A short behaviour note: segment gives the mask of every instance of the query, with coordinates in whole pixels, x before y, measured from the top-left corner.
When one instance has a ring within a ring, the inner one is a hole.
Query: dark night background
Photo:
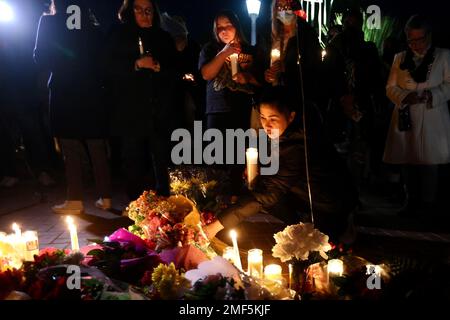
[[[215,14],[222,9],[230,9],[236,12],[240,18],[246,35],[250,38],[250,20],[247,14],[245,0],[159,0],[161,12],[167,11],[170,15],[179,15],[185,18],[192,37],[200,43],[204,43],[210,38],[212,30],[212,22]],[[361,0],[361,6],[366,7],[373,4],[380,6],[382,15],[390,15],[399,19],[403,25],[407,18],[414,13],[421,13],[430,16],[435,24],[435,36],[440,44],[445,45],[450,37],[450,29],[447,22],[448,17],[445,8],[445,1],[431,0],[427,1],[411,0]],[[4,31],[8,34],[15,35],[23,34],[30,38],[34,36],[36,27],[35,14],[32,19],[29,10],[24,8],[30,7],[30,3],[47,2],[43,0],[7,0],[16,7],[16,19],[14,23],[6,24],[0,24],[0,32]],[[117,12],[123,0],[91,0],[92,6],[104,30],[108,30],[111,25],[117,21]],[[266,30],[269,25],[271,0],[262,0],[261,14],[258,20],[258,30]],[[334,4],[350,4],[358,0],[335,0]],[[25,18],[20,19],[21,15]]]

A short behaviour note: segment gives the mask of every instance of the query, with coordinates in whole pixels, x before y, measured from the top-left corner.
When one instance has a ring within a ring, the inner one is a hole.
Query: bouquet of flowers
[[[209,214],[205,213],[203,218],[196,208],[192,201],[183,196],[159,197],[154,191],[146,191],[135,201],[130,204],[127,211],[129,218],[133,220],[135,224],[129,227],[129,231],[145,240],[151,248],[159,252],[165,249],[190,245],[196,245],[200,247],[207,247],[209,243],[206,235],[203,231],[203,226],[212,220]]]
[[[328,241],[329,237],[318,230],[310,223],[300,223],[300,224],[288,226],[281,232],[274,234],[276,244],[272,249],[272,253],[275,258],[280,258],[282,262],[290,262],[292,269],[292,287],[297,293],[302,294],[310,291],[311,284],[307,281],[308,268],[315,263],[328,259],[327,253],[332,248]]]

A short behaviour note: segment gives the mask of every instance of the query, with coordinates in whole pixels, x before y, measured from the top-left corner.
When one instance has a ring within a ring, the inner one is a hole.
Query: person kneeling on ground
[[[255,182],[253,190],[247,194],[240,197],[236,203],[219,213],[216,221],[204,229],[210,239],[223,229],[233,228],[247,218],[258,213],[270,214],[281,220],[288,225],[299,223],[310,212],[308,186],[306,174],[305,147],[304,133],[295,124],[294,119],[296,115],[287,94],[282,87],[275,87],[267,90],[260,101],[259,110],[261,123],[263,128],[270,139],[279,139],[279,170],[277,174],[270,176],[258,176]],[[331,241],[348,243],[353,241],[353,235],[349,235],[349,221],[358,204],[358,193],[345,164],[330,144],[317,138],[312,141],[309,137],[308,144],[310,181],[311,187],[315,227],[330,236]]]

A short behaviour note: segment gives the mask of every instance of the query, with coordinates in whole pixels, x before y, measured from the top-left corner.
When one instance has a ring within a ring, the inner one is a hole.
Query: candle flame
[[[237,232],[235,230],[231,230],[229,234],[231,235],[229,236],[233,239],[236,239],[237,237]]]

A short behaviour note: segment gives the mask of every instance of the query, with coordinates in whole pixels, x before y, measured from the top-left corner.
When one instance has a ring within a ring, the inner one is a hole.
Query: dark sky
[[[245,32],[249,38],[250,26],[250,20],[247,14],[245,0],[159,0],[160,7],[162,12],[166,11],[171,15],[175,14],[185,17],[192,36],[202,42],[208,39],[211,34],[213,18],[215,14],[222,9],[230,9],[236,12],[240,18]],[[425,1],[413,0],[362,0],[363,5],[375,4],[380,6],[382,15],[393,15],[400,18],[404,23],[411,14],[418,13],[428,14],[436,24],[437,28],[441,32],[450,32],[450,24],[447,24],[448,18],[448,10],[445,10],[445,4],[448,0],[429,0]],[[109,25],[115,17],[122,0],[92,0],[98,15],[103,22],[105,26]],[[258,22],[259,29],[267,25],[269,19],[270,6],[271,0],[262,0],[262,12]],[[341,2],[346,3],[352,2],[352,0],[335,0],[335,3]]]

